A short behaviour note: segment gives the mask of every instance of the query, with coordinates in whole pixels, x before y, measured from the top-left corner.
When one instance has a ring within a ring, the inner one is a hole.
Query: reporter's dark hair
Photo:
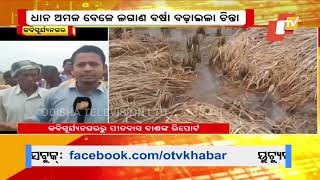
[[[75,58],[78,54],[83,53],[94,53],[98,55],[99,55],[103,65],[105,64],[106,57],[105,56],[103,52],[99,47],[91,45],[87,45],[83,46],[78,49],[73,53],[71,58],[72,64],[74,64]]]

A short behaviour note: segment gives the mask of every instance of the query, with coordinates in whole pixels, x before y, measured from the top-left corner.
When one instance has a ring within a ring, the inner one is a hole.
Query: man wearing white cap
[[[34,115],[39,107],[43,102],[43,97],[47,94],[47,90],[37,86],[37,82],[39,79],[40,71],[41,69],[39,65],[31,61],[27,60],[17,62],[13,63],[11,67],[11,71],[12,77],[16,79],[17,85],[4,90],[0,90],[0,130],[15,130],[17,122],[22,122],[29,119]]]

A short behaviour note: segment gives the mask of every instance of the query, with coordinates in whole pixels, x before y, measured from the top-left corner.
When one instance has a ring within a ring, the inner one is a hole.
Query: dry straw
[[[312,103],[316,104],[317,84],[317,37],[316,30],[312,29],[300,29],[294,32],[294,34],[285,36],[284,41],[274,42],[270,42],[266,41],[266,30],[258,28],[235,34],[232,39],[218,50],[214,47],[211,61],[214,66],[222,69],[223,73],[233,81],[239,81],[242,87],[260,92],[268,92],[279,95],[281,97],[279,101],[289,112],[301,107],[308,103]]]
[[[229,100],[218,97],[225,105],[221,107],[199,102],[194,102],[180,98],[196,79],[196,73],[184,70],[181,66],[182,60],[176,58],[174,50],[170,49],[168,43],[147,34],[139,33],[128,35],[121,39],[110,40],[110,117],[113,122],[138,122],[142,123],[159,122],[177,123],[184,122],[227,122],[231,124],[231,133],[316,133],[316,120],[309,118],[315,116],[307,113],[293,114],[293,110],[298,111],[299,107],[309,105],[313,108],[316,101],[316,72],[317,68],[316,53],[316,31],[308,29],[298,30],[292,35],[286,36],[284,42],[269,42],[265,40],[266,33],[264,29],[252,29],[247,31],[237,33],[220,47],[221,40],[212,42],[212,54],[211,65],[222,70],[224,75],[234,82],[239,84],[242,88],[252,91],[260,92],[265,95],[260,106],[252,106],[249,99],[243,97],[241,101],[235,100]],[[285,107],[286,115],[276,119],[270,119],[268,115],[272,109],[265,109],[269,107],[278,106]],[[277,96],[276,101],[268,102],[269,96]],[[265,103],[270,104],[265,107]]]

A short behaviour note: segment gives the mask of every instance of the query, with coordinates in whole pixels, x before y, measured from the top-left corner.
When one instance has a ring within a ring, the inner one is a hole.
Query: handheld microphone
[[[84,123],[85,116],[91,113],[92,103],[90,98],[86,97],[77,97],[74,102],[73,104],[73,108],[74,112],[78,114],[77,123]]]

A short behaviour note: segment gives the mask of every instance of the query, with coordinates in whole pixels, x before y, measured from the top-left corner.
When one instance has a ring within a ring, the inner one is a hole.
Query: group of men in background
[[[41,69],[41,73],[39,77],[40,80],[37,83],[39,87],[48,89],[59,86],[59,84],[70,79],[72,79],[72,75],[71,70],[72,72],[72,63],[71,59],[65,59],[63,62],[63,70],[61,73],[55,66],[49,65],[44,66],[40,64],[39,65]],[[4,87],[8,87],[17,85],[17,84],[16,80],[12,77],[11,70],[10,70],[3,73],[3,77],[6,86],[2,86]],[[106,64],[105,66],[105,70],[103,78],[104,81],[108,81],[108,68]]]

